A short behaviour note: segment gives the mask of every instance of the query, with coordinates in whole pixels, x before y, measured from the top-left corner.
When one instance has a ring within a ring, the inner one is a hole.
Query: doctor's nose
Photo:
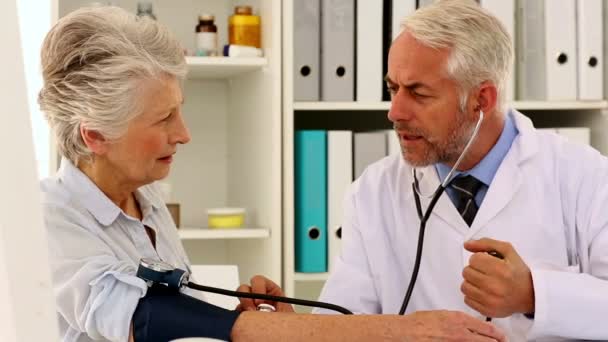
[[[394,123],[400,121],[408,121],[412,120],[415,116],[413,112],[412,107],[403,91],[399,90],[398,92],[392,95],[391,100],[391,104],[390,108],[388,112],[388,119]]]

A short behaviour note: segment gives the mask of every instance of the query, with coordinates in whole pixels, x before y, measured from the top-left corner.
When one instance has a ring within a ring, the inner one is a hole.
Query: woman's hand
[[[238,287],[237,291],[242,292],[263,294],[277,296],[284,296],[282,289],[274,282],[263,276],[257,275],[250,279],[250,285],[243,284]],[[285,303],[257,299],[239,298],[240,303],[235,309],[239,311],[256,311],[258,305],[263,303],[271,305],[275,307],[277,312],[294,312],[292,305]]]

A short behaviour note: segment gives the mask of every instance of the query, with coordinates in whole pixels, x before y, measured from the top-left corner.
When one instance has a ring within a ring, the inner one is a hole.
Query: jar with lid
[[[229,21],[229,44],[234,45],[239,45],[252,46],[257,48],[261,48],[261,20],[259,16],[253,14],[252,6],[235,6],[234,15],[230,16]]]
[[[137,16],[143,17],[147,17],[152,19],[155,20],[157,19],[154,13],[153,12],[153,6],[151,2],[147,1],[142,1],[137,3]]]
[[[214,23],[215,18],[213,15],[205,14],[201,14],[199,17],[199,22],[196,28],[196,56],[218,56],[218,46],[217,27]]]

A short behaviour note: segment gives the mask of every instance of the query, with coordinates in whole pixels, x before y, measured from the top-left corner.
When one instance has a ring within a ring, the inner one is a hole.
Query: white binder
[[[418,0],[417,8],[421,8],[432,4],[439,0]]]
[[[397,37],[401,30],[401,23],[405,18],[416,10],[416,0],[392,0],[392,36],[393,41]]]
[[[604,2],[603,11],[603,26],[604,38],[608,37],[608,4]],[[608,67],[603,67],[604,77],[604,99],[608,99]],[[604,42],[603,55],[604,59],[603,61],[605,66],[608,61],[608,42]]]
[[[354,45],[355,35],[354,31],[355,11],[355,0],[321,0],[321,16],[322,20],[321,33],[321,101],[354,101]]]
[[[398,135],[397,134],[394,130],[386,130],[385,133],[387,137],[387,155],[400,154],[401,154],[401,148]]]
[[[518,20],[520,27],[517,51],[518,61],[518,68],[517,79],[519,100],[576,100],[577,96],[576,45],[576,27],[575,23],[576,11],[575,0],[526,0],[517,2],[518,8]]]
[[[603,12],[602,0],[577,0],[577,27],[578,49],[578,98],[581,100],[602,100],[604,93],[603,86],[604,69],[603,65],[604,61],[603,56],[603,31],[602,10]]]
[[[513,42],[515,41],[515,0],[480,0],[481,6],[497,17],[504,26]],[[514,81],[515,69],[513,64],[512,67],[512,71],[509,77],[505,91],[505,98],[508,103],[514,100],[515,92],[515,79]]]
[[[379,5],[378,0],[357,0],[357,18],[356,23],[357,27],[356,67],[357,71],[356,76],[356,100],[359,102],[380,102],[382,99],[382,90],[384,85],[382,68],[383,64],[382,56],[383,12],[383,7]]]
[[[336,258],[340,255],[341,247],[343,208],[343,199],[353,179],[352,162],[352,132],[348,131],[328,131],[327,155],[328,161],[327,181],[328,197],[328,252],[329,272],[333,270]]]
[[[320,29],[321,25],[320,16],[320,0],[307,0],[305,1],[294,1],[294,35],[293,39],[294,51],[293,76],[294,74],[294,101],[318,101],[320,97]]]

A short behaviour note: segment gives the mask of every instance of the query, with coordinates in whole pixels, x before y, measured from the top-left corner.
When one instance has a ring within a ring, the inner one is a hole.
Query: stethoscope
[[[242,298],[258,299],[327,309],[350,315],[352,312],[340,306],[328,303],[298,299],[294,298],[234,291],[196,284],[189,281],[190,276],[189,272],[175,267],[163,261],[143,258],[140,262],[137,272],[137,276],[145,281],[149,286],[160,284],[176,290],[186,287],[201,291]],[[415,167],[412,172],[414,180],[412,185],[418,217],[420,220],[419,235],[415,263],[405,297],[398,315],[404,314],[412,294],[418,274],[421,260],[426,224],[438,200],[445,190],[470,147],[477,136],[485,114],[480,110],[479,118],[468,142],[454,165],[444,180],[432,194],[422,194],[419,187],[419,183]],[[259,304],[256,310],[273,312],[277,310],[270,304]],[[420,197],[432,198],[423,214]],[[489,252],[492,256],[503,258],[498,252]],[[492,320],[488,316],[487,321]]]
[[[417,213],[420,220],[419,231],[416,256],[414,266],[408,287],[398,315],[403,315],[407,308],[416,282],[420,266],[424,240],[424,235],[427,222],[437,202],[452,179],[454,174],[472,145],[478,134],[485,114],[480,110],[479,118],[473,131],[468,141],[456,162],[453,166],[448,174],[432,194],[424,194],[420,191],[419,182],[417,175],[416,167],[412,168],[413,181],[412,186]],[[422,212],[421,197],[430,198],[431,200],[424,213]],[[499,258],[503,258],[497,251],[488,253]],[[491,317],[487,317],[485,321],[490,321]]]
[[[293,298],[233,291],[207,286],[197,284],[189,281],[190,273],[184,270],[174,267],[168,263],[158,260],[143,258],[140,261],[136,275],[147,283],[150,287],[155,284],[159,284],[178,291],[182,288],[187,287],[195,290],[242,298],[259,299],[277,302],[281,302],[298,305],[323,308],[339,312],[343,314],[352,315],[351,311],[337,305],[315,301],[311,301]],[[275,307],[269,304],[262,303],[256,306],[258,311],[268,312],[272,312],[276,311]]]

